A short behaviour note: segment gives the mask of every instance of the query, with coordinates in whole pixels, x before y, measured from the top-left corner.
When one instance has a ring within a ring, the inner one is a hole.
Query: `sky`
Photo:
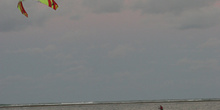
[[[0,0],[0,104],[38,103],[63,102],[104,101],[145,100],[174,99],[211,98],[220,98],[220,36],[220,0],[55,0],[59,6],[56,11],[34,0],[26,0],[23,4],[30,18],[26,18],[17,8],[18,0]]]

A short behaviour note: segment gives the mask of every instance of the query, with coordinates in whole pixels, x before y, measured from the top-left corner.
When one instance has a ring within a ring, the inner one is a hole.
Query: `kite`
[[[21,13],[27,17],[28,17],[28,15],[23,6],[22,0],[20,0],[18,3],[17,8],[18,6],[18,8],[21,12]]]
[[[53,0],[38,0],[39,2],[48,6],[55,10],[58,8],[58,4]],[[28,15],[23,6],[23,1],[25,0],[19,0],[17,7],[18,7],[18,8],[21,12],[21,13],[27,17],[28,17]]]

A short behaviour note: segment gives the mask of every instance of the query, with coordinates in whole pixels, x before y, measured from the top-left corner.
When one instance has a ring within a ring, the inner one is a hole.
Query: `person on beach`
[[[163,106],[160,105],[158,109],[161,110],[163,110]]]

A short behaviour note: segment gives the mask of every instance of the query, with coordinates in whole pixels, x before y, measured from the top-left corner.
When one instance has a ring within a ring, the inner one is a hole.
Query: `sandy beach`
[[[220,110],[220,100],[207,100],[187,101],[181,100],[179,101],[138,101],[116,102],[90,103],[86,103],[76,104],[72,103],[56,104],[36,104],[22,105],[8,106],[4,106],[0,107],[0,110],[158,110],[158,108],[161,104],[164,108],[164,110]]]

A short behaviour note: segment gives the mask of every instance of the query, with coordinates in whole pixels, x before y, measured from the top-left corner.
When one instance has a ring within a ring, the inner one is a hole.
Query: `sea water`
[[[111,102],[91,102],[71,103],[61,103],[41,104],[37,104],[11,105],[0,105],[0,110],[158,110],[158,108],[161,104],[164,108],[164,110],[220,110],[220,99],[199,99],[195,100],[166,100],[146,101],[131,101]]]

